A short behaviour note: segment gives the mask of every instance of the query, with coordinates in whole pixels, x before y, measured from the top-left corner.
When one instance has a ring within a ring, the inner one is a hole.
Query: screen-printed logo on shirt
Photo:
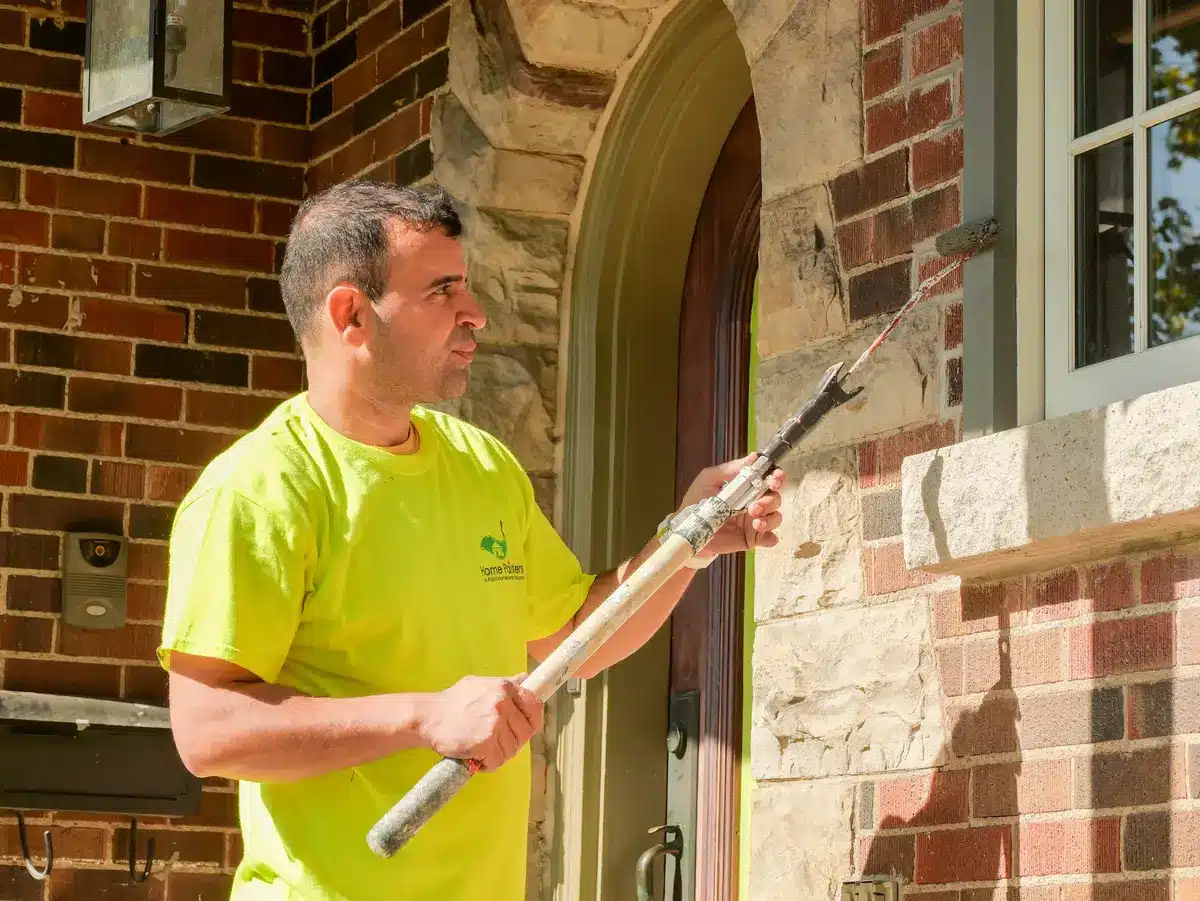
[[[499,562],[495,564],[481,565],[480,570],[485,582],[515,581],[524,579],[524,564],[511,563],[508,559],[509,548],[502,521],[500,521],[500,538],[489,534],[484,536],[480,543],[481,550],[493,557]]]

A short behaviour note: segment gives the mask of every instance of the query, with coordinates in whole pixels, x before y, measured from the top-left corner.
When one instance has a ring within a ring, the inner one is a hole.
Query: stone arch
[[[591,567],[611,565],[670,498],[673,442],[661,468],[641,473],[657,490],[632,503],[630,473],[611,469],[676,401],[672,348],[678,319],[678,291],[696,213],[721,142],[752,89],[762,134],[763,201],[760,258],[760,350],[770,355],[774,333],[792,347],[845,331],[849,321],[836,260],[827,180],[862,159],[860,4],[820,0],[653,0],[451,0],[449,88],[436,97],[431,122],[433,176],[465,202],[471,280],[490,317],[470,389],[456,410],[508,441],[530,473],[542,504]],[[569,714],[573,701],[560,697],[548,712],[544,746],[535,747],[535,792],[550,800],[534,813],[530,897],[548,897],[551,884],[571,879],[546,863],[563,855],[563,839],[561,775],[554,770],[555,740],[564,739],[555,716]],[[628,700],[629,734],[647,736],[629,755],[659,754],[658,723],[646,719],[645,691]],[[631,406],[631,386],[641,395],[649,375],[665,378],[658,391]],[[590,891],[617,897],[624,887],[595,885]],[[651,673],[661,661],[651,649],[641,662]],[[569,729],[584,728],[578,715]]]

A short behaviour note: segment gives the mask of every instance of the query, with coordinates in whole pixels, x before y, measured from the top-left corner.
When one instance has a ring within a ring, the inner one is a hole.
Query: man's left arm
[[[667,620],[690,584],[696,570],[684,567],[664,583],[574,674],[577,678],[590,678],[631,655],[651,639]],[[703,556],[710,559],[719,555],[775,546],[778,542],[776,531],[782,521],[780,510],[784,474],[778,468],[768,477],[768,490],[744,512],[730,519],[713,537],[706,547]],[[582,622],[650,557],[660,545],[655,536],[636,554],[613,570],[596,577],[588,591],[585,600],[568,623],[553,634],[528,644],[530,656],[540,662],[564,641]],[[682,509],[718,493],[744,466],[752,462],[757,454],[703,470],[692,483],[681,504]]]

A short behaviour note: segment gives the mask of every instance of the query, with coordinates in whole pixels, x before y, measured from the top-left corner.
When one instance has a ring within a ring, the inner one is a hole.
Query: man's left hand
[[[781,493],[785,480],[785,474],[776,468],[767,478],[767,491],[746,510],[734,515],[713,537],[700,556],[704,558],[749,550],[774,547],[779,541],[776,531],[782,523],[781,504]],[[716,494],[746,466],[754,462],[758,454],[752,453],[746,457],[704,469],[697,476],[683,498],[681,510]]]

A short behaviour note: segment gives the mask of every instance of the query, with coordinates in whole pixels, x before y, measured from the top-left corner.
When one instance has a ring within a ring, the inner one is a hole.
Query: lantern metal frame
[[[82,81],[83,123],[156,135],[167,135],[210,118],[229,112],[232,106],[233,60],[233,43],[232,34],[234,0],[222,0],[222,37],[223,49],[222,94],[215,94],[168,86],[165,82],[167,26],[167,0],[149,0],[150,38],[152,57],[152,82],[148,93],[127,96],[103,107],[89,110],[92,54],[93,48],[94,7],[97,2],[121,2],[121,0],[87,0],[85,31],[85,50]],[[203,109],[201,114],[168,129],[144,132],[106,123],[105,119],[148,101],[173,101],[187,103]],[[146,0],[128,0],[137,4]]]

